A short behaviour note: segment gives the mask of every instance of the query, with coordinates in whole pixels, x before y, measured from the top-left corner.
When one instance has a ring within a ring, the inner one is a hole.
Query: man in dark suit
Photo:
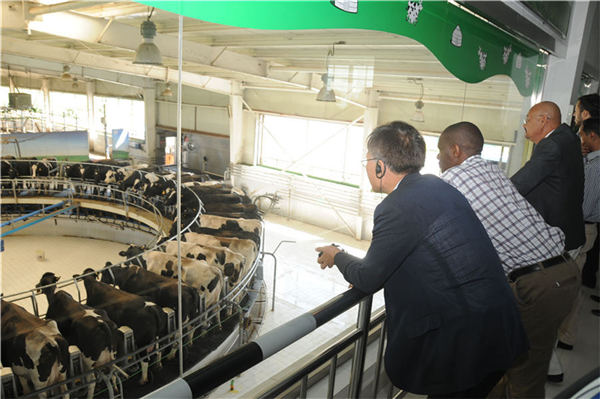
[[[484,228],[462,194],[436,176],[419,174],[425,159],[425,142],[415,128],[400,121],[377,127],[369,136],[366,169],[373,190],[389,194],[375,209],[372,243],[363,260],[350,255],[333,246],[316,248],[322,253],[317,260],[323,268],[336,264],[346,280],[359,290],[372,294],[384,287],[388,337],[385,360],[387,374],[395,385],[407,391],[432,397],[485,397],[518,356],[527,350],[527,342],[515,301],[493,246]]]
[[[575,259],[585,240],[585,233],[583,213],[584,175],[581,145],[579,139],[566,124],[561,124],[561,114],[557,105],[551,102],[542,102],[530,108],[524,125],[525,137],[536,144],[530,159],[511,179],[519,192],[542,216],[549,225],[558,227],[565,233],[565,256]],[[541,377],[548,371],[559,327],[569,312],[563,309],[572,309],[576,296],[567,297],[556,292],[540,278],[530,278],[526,281],[516,281],[517,285],[522,292],[536,293],[537,296],[545,296],[543,303],[538,304],[538,309],[533,313],[527,301],[520,303],[523,322],[526,327],[531,347],[527,361],[509,371],[509,389],[514,397],[537,397],[540,391],[543,397],[543,381]],[[548,272],[544,271],[545,275],[564,272],[555,284],[563,289],[573,288],[576,292],[579,286],[579,273],[572,267],[566,275],[566,265],[554,267]],[[558,381],[563,380],[558,362],[554,362],[548,377]],[[552,317],[539,318],[541,314],[551,314]]]
[[[557,105],[551,102],[541,102],[530,109],[524,126],[525,132],[525,137],[536,144],[530,160],[511,178],[519,193],[525,197],[542,216],[549,225],[559,227],[565,234],[566,238],[565,247],[566,251],[577,250],[585,241],[585,236],[582,206],[583,200],[584,182],[583,159],[581,153],[581,145],[577,137],[572,132],[568,125],[561,123],[561,113]]]

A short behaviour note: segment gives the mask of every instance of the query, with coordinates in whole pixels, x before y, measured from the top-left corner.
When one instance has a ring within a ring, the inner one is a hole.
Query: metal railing
[[[307,394],[310,374],[329,362],[327,398],[333,397],[336,371],[340,353],[354,346],[352,357],[352,369],[349,382],[348,398],[359,398],[362,390],[366,348],[370,331],[379,327],[377,358],[375,365],[376,372],[373,388],[375,394],[379,388],[379,379],[385,339],[384,329],[385,311],[380,308],[371,319],[372,296],[353,288],[335,297],[318,307],[266,333],[258,338],[191,374],[179,379],[147,396],[147,398],[175,397],[182,398],[194,398],[209,394],[214,389],[265,360],[356,305],[359,304],[358,318],[354,329],[344,334],[334,343],[317,355],[315,359],[294,372],[283,380],[265,388],[261,393],[252,396],[264,398],[276,397],[293,388],[295,384],[300,384],[298,397],[305,398]]]

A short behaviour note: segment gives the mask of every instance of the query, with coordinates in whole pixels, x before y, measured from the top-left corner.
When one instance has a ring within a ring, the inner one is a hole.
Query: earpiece
[[[380,160],[377,160],[377,163],[375,167],[375,173],[377,178],[382,179],[384,176],[386,172],[386,166],[384,162]],[[383,170],[382,168],[379,162],[381,162],[383,165]]]

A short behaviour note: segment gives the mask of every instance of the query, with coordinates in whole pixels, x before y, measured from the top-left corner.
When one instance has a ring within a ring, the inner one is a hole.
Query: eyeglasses
[[[366,167],[367,163],[372,160],[376,160],[379,158],[366,158],[361,161],[361,165],[364,167]]]

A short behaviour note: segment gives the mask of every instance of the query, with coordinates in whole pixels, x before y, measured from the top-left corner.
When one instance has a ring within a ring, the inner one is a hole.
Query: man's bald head
[[[441,171],[443,172],[448,169],[455,166],[460,165],[463,161],[471,156],[481,154],[484,142],[483,136],[479,128],[471,122],[460,122],[449,126],[443,131],[438,142],[439,153],[438,157]]]
[[[529,110],[525,124],[523,126],[525,130],[525,137],[537,144],[540,141],[549,133],[558,127],[561,122],[561,113],[559,108],[554,102],[545,101],[535,105]]]

